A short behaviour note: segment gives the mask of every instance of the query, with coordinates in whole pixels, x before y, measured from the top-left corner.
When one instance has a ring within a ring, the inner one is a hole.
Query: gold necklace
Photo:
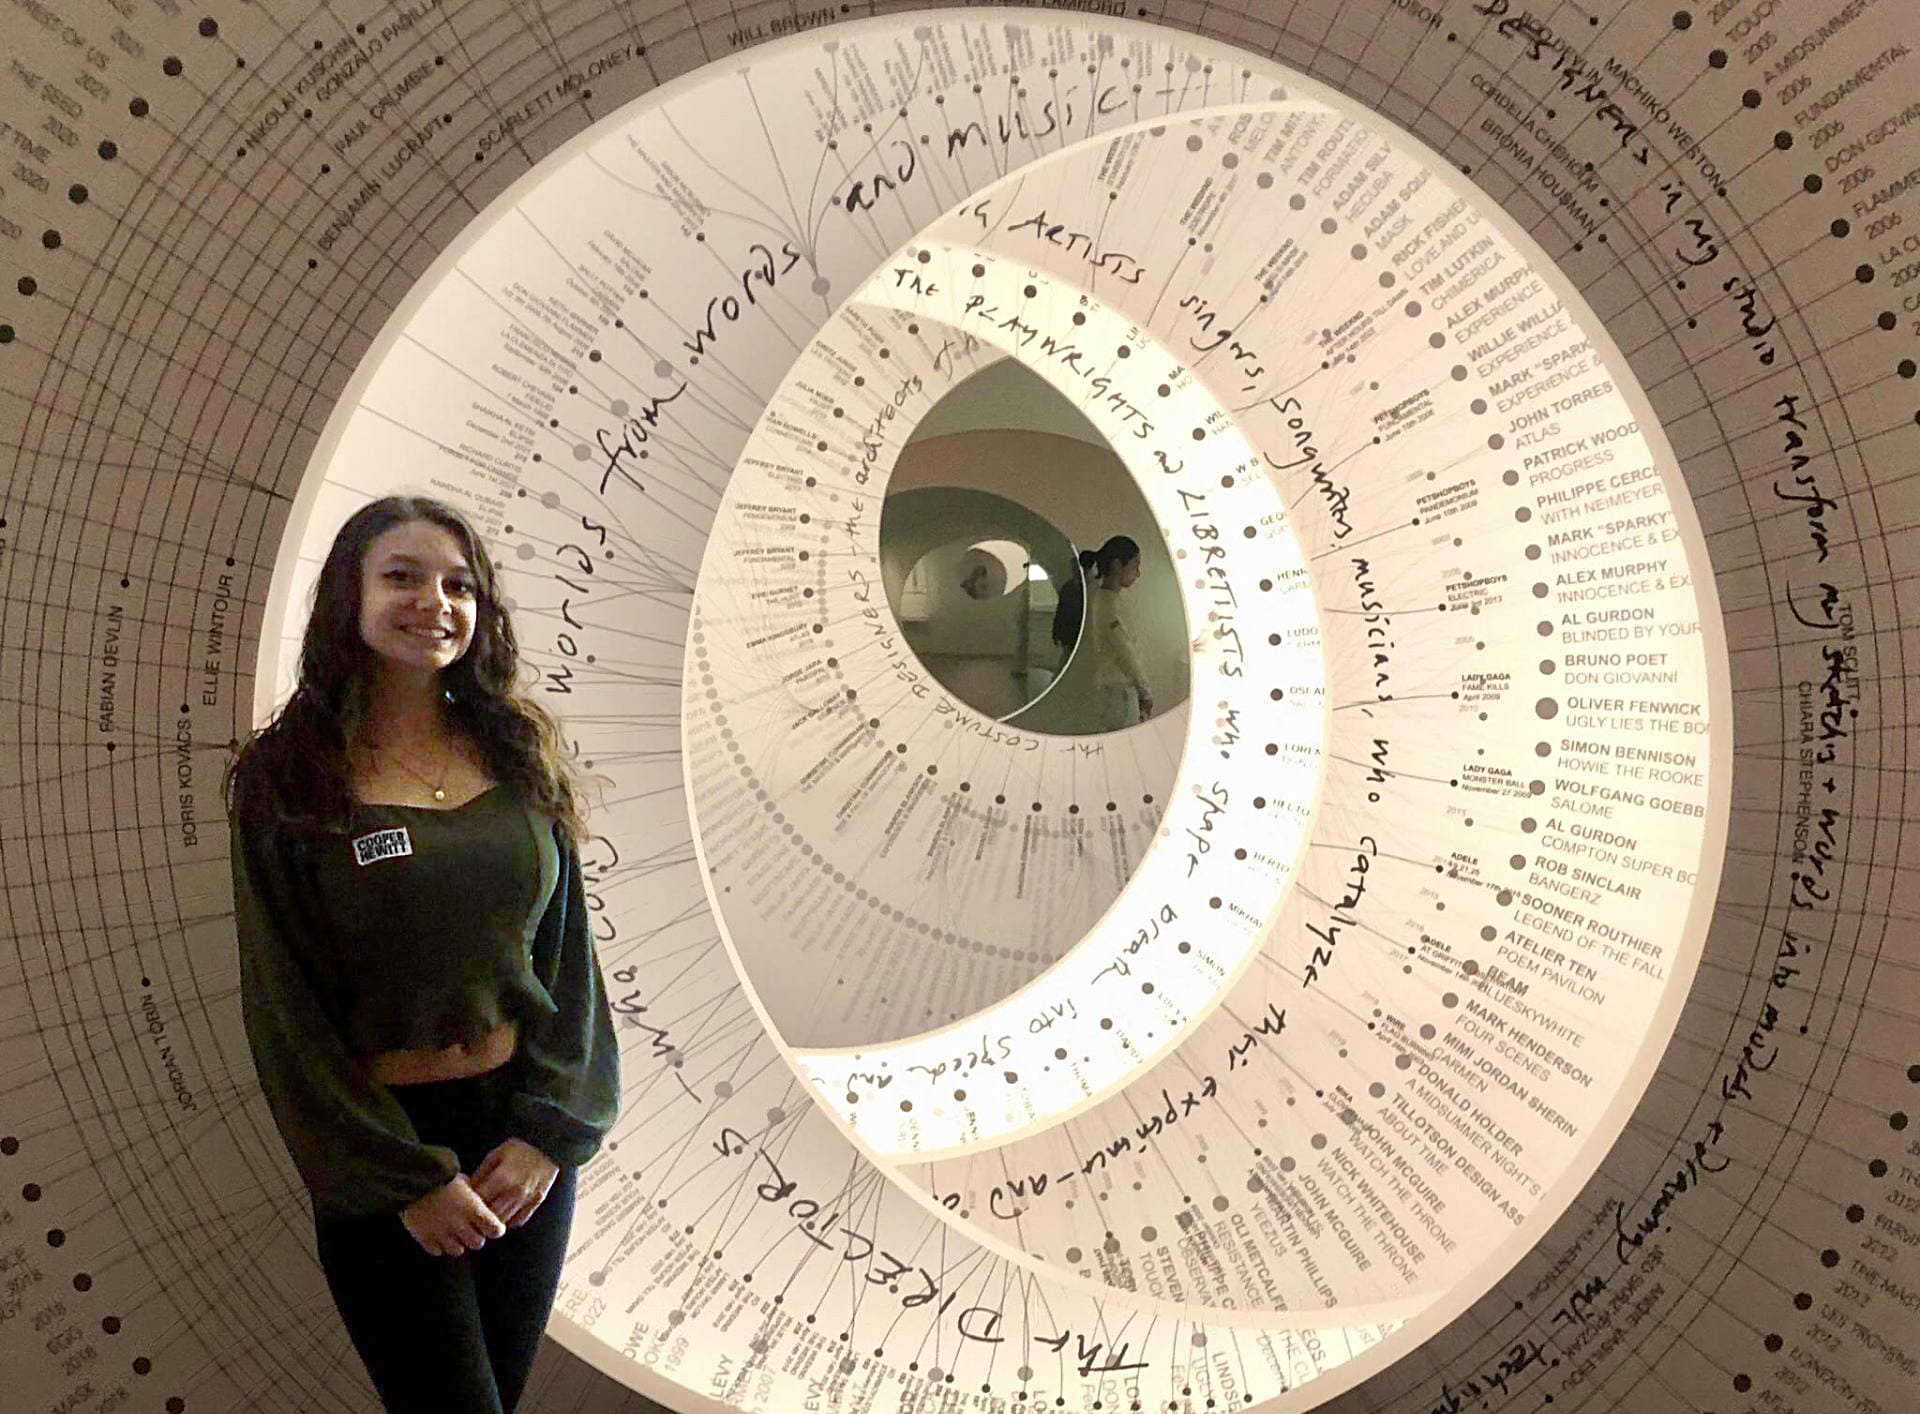
[[[435,801],[444,801],[445,797],[444,783],[452,765],[443,762],[438,784],[412,768],[397,750],[389,747],[384,749],[391,750],[394,762],[410,775],[430,790]],[[383,747],[375,746],[376,752],[382,751]]]

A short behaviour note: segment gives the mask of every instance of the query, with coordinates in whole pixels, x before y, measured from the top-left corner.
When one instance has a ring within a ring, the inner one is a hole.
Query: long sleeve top
[[[346,835],[302,835],[265,822],[237,818],[229,828],[244,1012],[248,1041],[271,1112],[319,1212],[347,1216],[397,1212],[454,1177],[460,1165],[451,1149],[422,1143],[390,1089],[368,1078],[365,1062],[379,1051],[428,1048],[473,1041],[508,1019],[519,1024],[519,1045],[511,1062],[511,1131],[563,1166],[590,1159],[616,1117],[619,1094],[617,1047],[593,943],[578,855],[559,826],[522,803],[509,787],[497,786],[456,809],[357,804]]]
[[[1082,649],[1091,661],[1095,684],[1099,686],[1133,686],[1145,691],[1147,684],[1138,662],[1133,636],[1122,606],[1122,594],[1095,587],[1086,596],[1084,643]]]

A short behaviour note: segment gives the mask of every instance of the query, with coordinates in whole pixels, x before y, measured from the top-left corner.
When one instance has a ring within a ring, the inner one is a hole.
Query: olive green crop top
[[[502,784],[452,809],[357,803],[346,835],[301,834],[250,819],[232,822],[232,861],[244,1012],[249,1043],[270,1110],[319,1211],[343,1215],[396,1212],[455,1176],[459,1160],[446,1148],[422,1144],[390,1090],[368,1078],[364,1062],[376,1053],[471,1044],[505,1021],[519,1024],[519,1047],[509,1065],[512,1131],[562,1165],[578,1165],[593,1155],[618,1112],[618,1053],[592,940],[578,858],[564,832]]]

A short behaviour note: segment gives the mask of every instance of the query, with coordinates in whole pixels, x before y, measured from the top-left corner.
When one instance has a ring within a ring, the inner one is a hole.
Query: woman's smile
[[[441,670],[460,660],[470,645],[478,619],[476,579],[456,539],[441,526],[419,519],[394,526],[370,542],[362,565],[361,634],[367,645],[388,662],[411,669]]]

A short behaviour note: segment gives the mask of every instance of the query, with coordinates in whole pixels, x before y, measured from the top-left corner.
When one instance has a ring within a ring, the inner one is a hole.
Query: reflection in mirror
[[[883,583],[906,640],[928,671],[958,699],[985,715],[1029,731],[1057,735],[1096,735],[1136,725],[1184,705],[1190,684],[1187,630],[1174,568],[1159,527],[1122,460],[1074,405],[1034,371],[1005,359],[961,382],[922,419],[894,466],[882,511],[880,537]]]
[[[1075,551],[1064,535],[1041,517],[1002,496],[956,487],[931,487],[889,496],[882,509],[880,540],[883,585],[907,643],[924,667],[954,696],[982,714],[1002,721],[1015,715],[1046,691],[1057,675],[1058,659],[1050,638],[1059,598],[1055,585],[1074,578]]]
[[[1141,552],[1138,543],[1126,535],[1112,535],[1096,549],[1078,552],[1076,579],[1060,596],[1051,632],[1060,654],[1062,674],[1080,662],[1079,676],[1091,683],[1101,730],[1113,731],[1140,724],[1153,714],[1151,686],[1142,668],[1131,618],[1131,601],[1122,597],[1141,577]]]

